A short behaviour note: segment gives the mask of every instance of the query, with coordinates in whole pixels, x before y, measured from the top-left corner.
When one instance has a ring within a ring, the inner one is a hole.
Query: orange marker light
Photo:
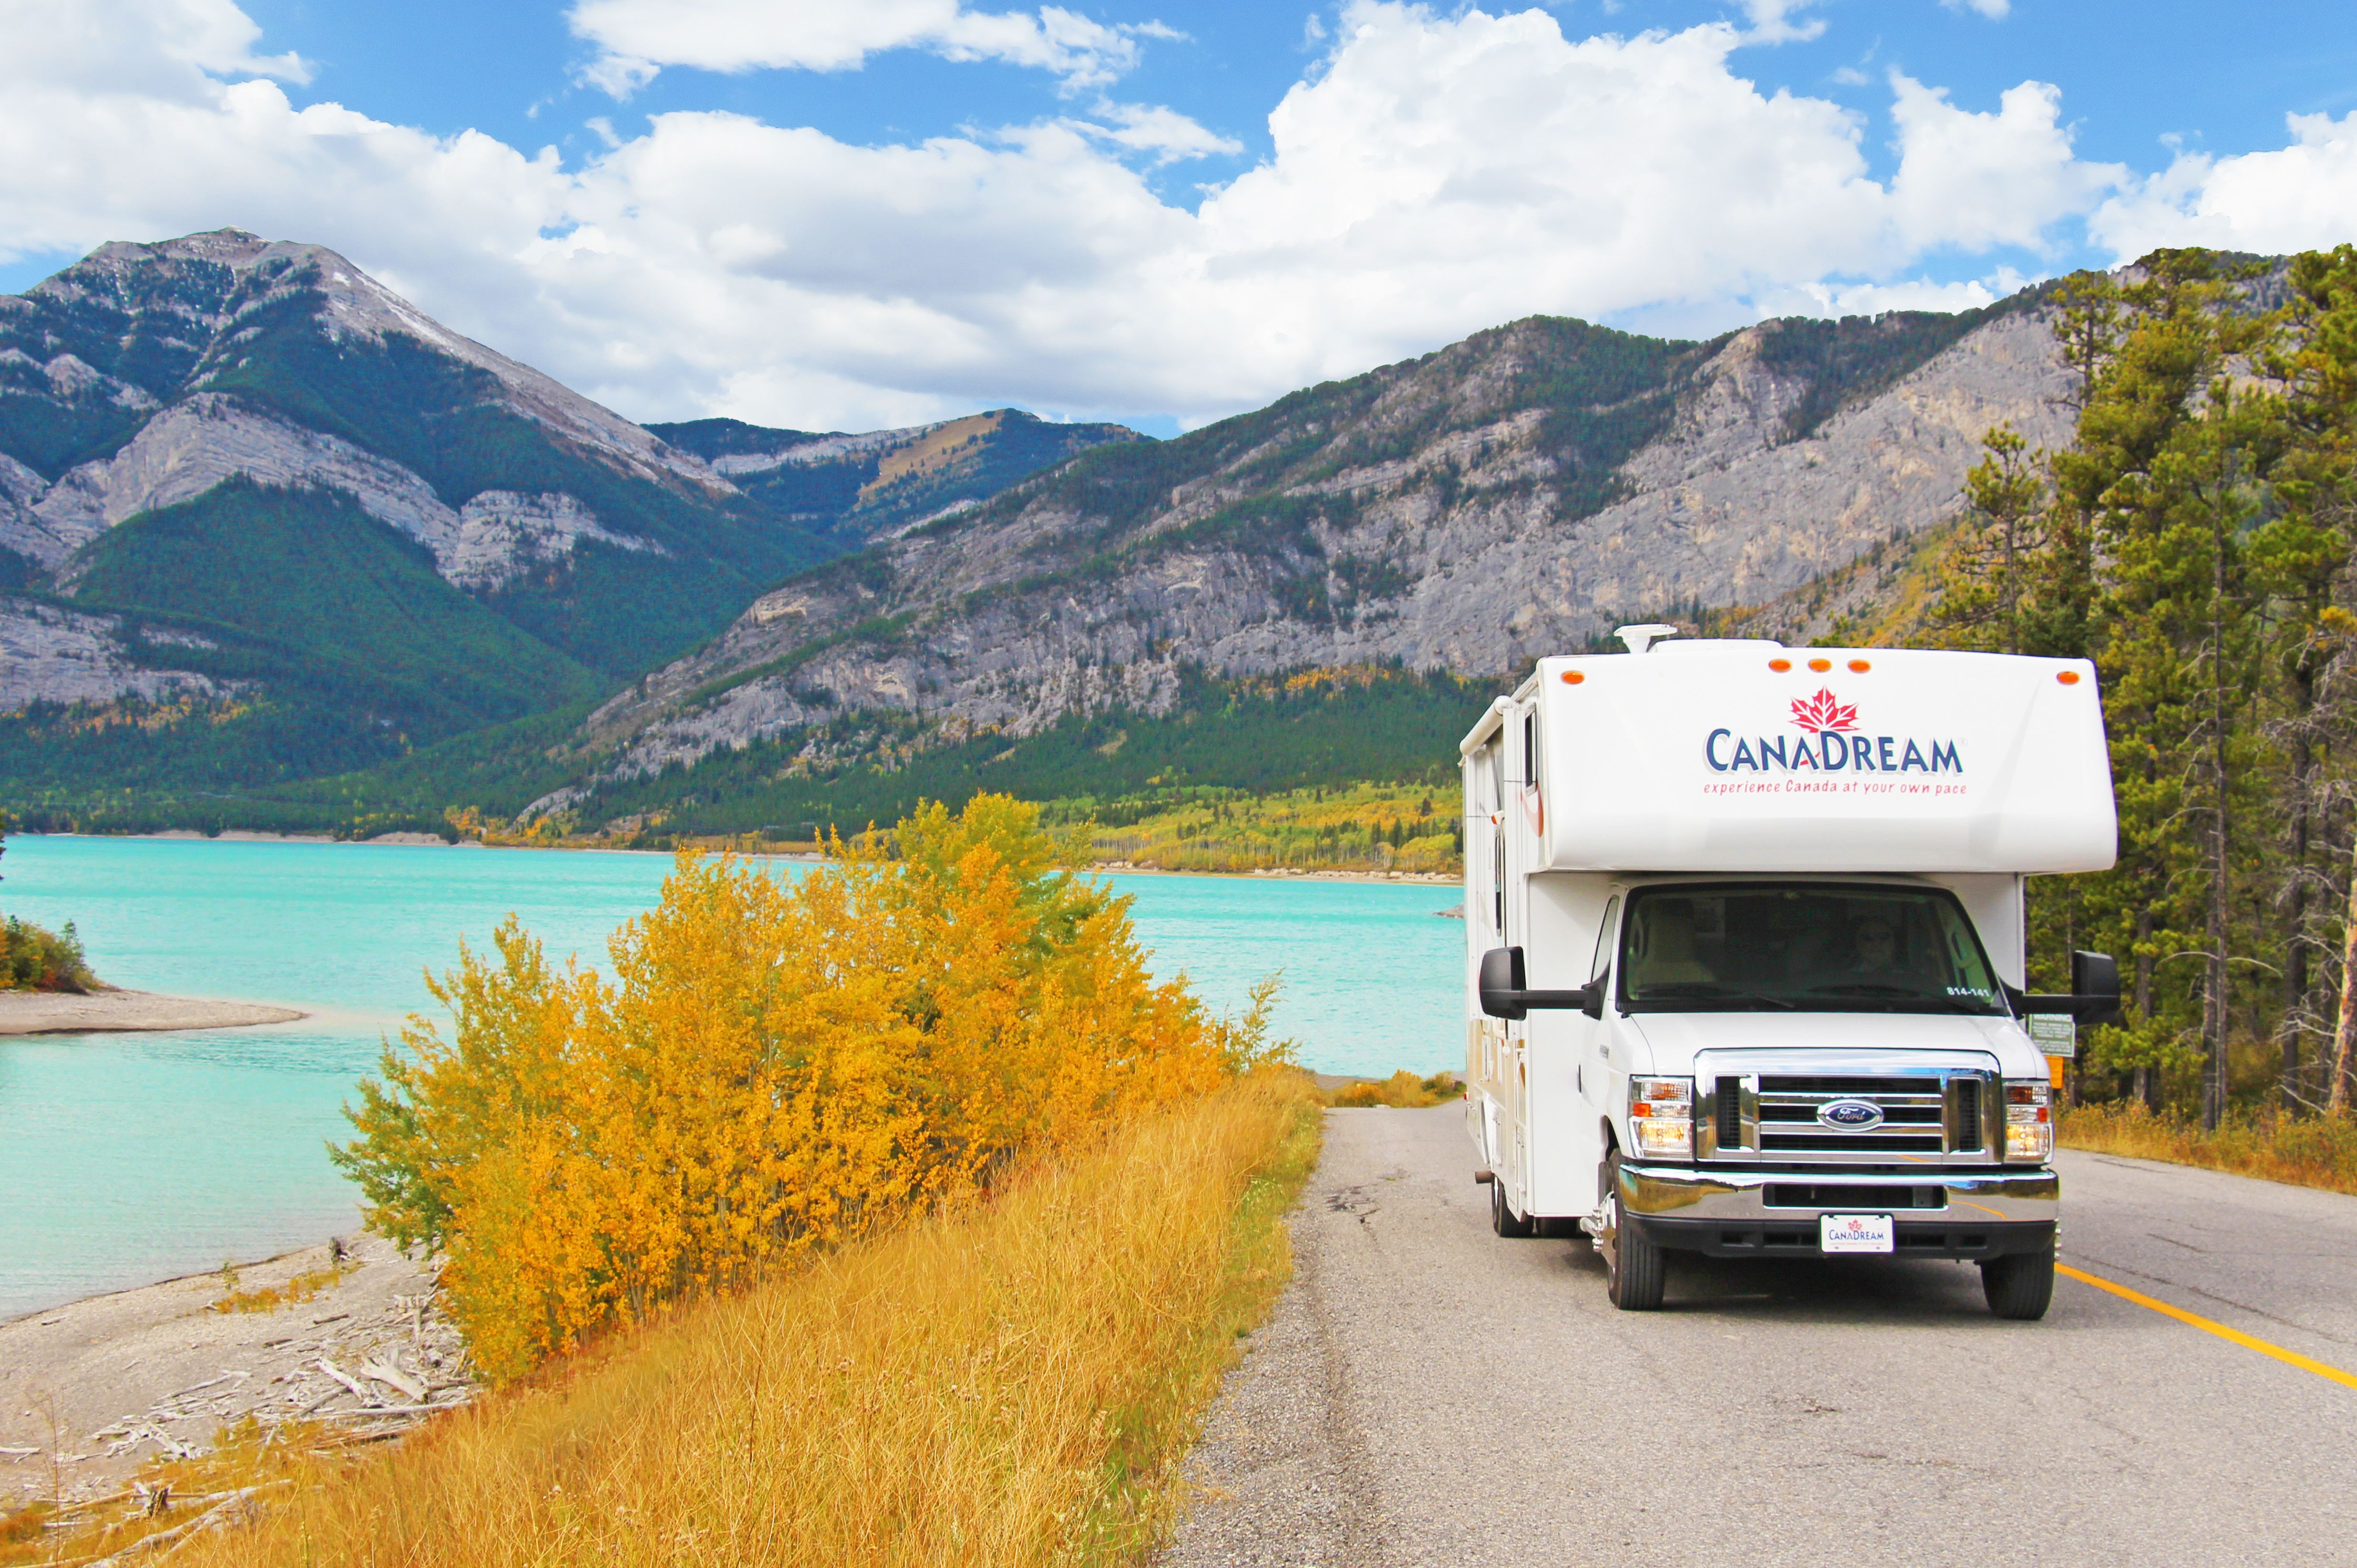
[[[1867,672],[1871,667],[1870,662],[1863,659],[1854,659],[1848,661],[1847,668],[1853,672],[1861,673]]]
[[[1564,683],[1570,685],[1577,685],[1584,682],[1585,677],[1584,672],[1577,670],[1564,671],[1561,678]]]
[[[2077,684],[2081,677],[2078,671],[2067,669],[2058,671],[2057,678],[2059,682],[2067,686]]]
[[[1821,658],[1815,658],[1808,660],[1808,668],[1813,671],[1822,672],[1828,671],[1832,668],[1830,660]]]
[[[1769,668],[1773,671],[1781,673],[1788,671],[1792,668],[1792,663],[1789,660],[1779,658],[1769,660]]]

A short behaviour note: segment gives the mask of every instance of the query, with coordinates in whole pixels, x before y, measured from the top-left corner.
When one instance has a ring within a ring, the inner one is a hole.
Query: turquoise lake
[[[272,1255],[357,1226],[354,1192],[326,1161],[325,1142],[349,1135],[339,1110],[405,1015],[432,1006],[421,975],[450,967],[461,939],[480,947],[505,915],[516,912],[552,953],[602,965],[609,933],[654,902],[670,860],[655,855],[411,846],[16,836],[0,860],[0,910],[53,929],[73,920],[99,973],[111,983],[142,990],[282,1004],[312,1015],[267,1028],[0,1039],[0,1320],[88,1294]],[[1405,1067],[1426,1073],[1460,1064],[1462,922],[1435,917],[1460,900],[1456,886],[1114,875],[1160,976],[1183,971],[1214,1008],[1239,1011],[1253,981],[1281,968],[1286,984],[1275,1024],[1317,1071],[1377,1074]]]

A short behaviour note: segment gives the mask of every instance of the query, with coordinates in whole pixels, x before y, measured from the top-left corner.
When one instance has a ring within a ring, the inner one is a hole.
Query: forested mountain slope
[[[650,775],[754,745],[780,778],[839,766],[876,745],[1009,751],[1028,736],[1126,713],[1165,718],[1204,700],[1205,688],[1294,670],[1382,664],[1501,681],[1543,652],[1587,645],[1623,619],[1771,598],[1951,515],[1984,432],[2009,421],[2037,443],[2067,432],[2066,379],[2039,297],[2029,294],[1978,313],[1770,322],[1708,342],[1662,342],[1556,318],[1531,318],[1161,444],[1090,452],[979,506],[809,573],[762,596],[719,638],[603,704],[576,739],[582,781],[547,802],[597,816],[607,800],[646,801]],[[700,768],[668,788],[674,798],[694,795]]]
[[[887,433],[851,471],[850,504],[815,511],[788,506],[755,464],[707,460],[705,421],[671,441],[434,322],[332,251],[223,231],[154,244],[110,244],[20,295],[0,297],[0,787],[38,795],[105,786],[149,789],[251,787],[365,767],[444,737],[592,699],[722,628],[764,588],[912,516],[974,500],[1119,428],[1060,429],[1007,411],[924,431]]]

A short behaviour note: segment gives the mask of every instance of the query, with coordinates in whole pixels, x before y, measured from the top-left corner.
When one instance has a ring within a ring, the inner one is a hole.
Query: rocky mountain
[[[1097,449],[975,506],[802,575],[758,599],[722,635],[601,704],[575,736],[576,782],[540,803],[593,819],[662,776],[683,800],[716,768],[745,785],[743,754],[759,752],[777,786],[853,761],[845,740],[863,715],[897,715],[888,740],[904,757],[930,746],[1013,756],[1029,738],[1103,714],[1172,715],[1200,685],[1318,668],[1390,665],[1502,682],[1542,653],[1589,645],[1620,622],[1776,598],[1952,516],[1983,433],[2008,422],[2038,444],[2067,438],[2066,381],[2039,295],[2030,293],[1977,313],[1770,322],[1706,342],[1661,342],[1561,319],[1531,318],[1164,443]]]
[[[435,322],[334,252],[228,230],[154,244],[109,244],[18,296],[0,296],[0,784],[45,789],[104,783],[264,783],[371,764],[441,737],[593,698],[723,628],[758,595],[787,575],[921,516],[976,502],[1005,483],[1127,430],[1049,425],[1012,411],[876,436],[815,436],[708,420],[653,432]],[[779,480],[782,473],[834,484],[817,505]]]
[[[648,425],[647,429],[678,450],[690,453],[783,518],[862,544],[967,509],[1034,473],[1098,446],[1144,440],[1136,432],[1114,424],[1054,424],[1017,409],[1000,409],[936,424],[858,434],[802,432],[752,425],[729,418]]]

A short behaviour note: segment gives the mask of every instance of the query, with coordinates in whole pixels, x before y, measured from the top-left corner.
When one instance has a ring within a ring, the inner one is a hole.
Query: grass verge
[[[616,1337],[468,1411],[437,1421],[350,1476],[297,1487],[253,1528],[189,1537],[174,1565],[513,1565],[593,1562],[634,1564],[1105,1564],[1138,1562],[1168,1531],[1182,1505],[1181,1466],[1237,1338],[1263,1316],[1290,1270],[1283,1217],[1317,1155],[1318,1101],[1304,1074],[1271,1069],[1115,1133],[1092,1153],[1031,1173],[993,1202],[852,1246],[737,1297],[692,1305],[641,1332]]]
[[[2139,1102],[2120,1105],[2093,1105],[2065,1110],[2059,1123],[2058,1139],[2064,1147],[2204,1167],[2281,1182],[2357,1195],[2357,1118],[2349,1115],[2289,1118],[2272,1111],[2232,1116],[2212,1133],[2188,1117],[2152,1114]]]
[[[1405,1068],[1384,1079],[1351,1083],[1326,1095],[1326,1103],[1335,1108],[1426,1108],[1463,1096],[1463,1086],[1455,1074],[1447,1071],[1421,1078]]]

